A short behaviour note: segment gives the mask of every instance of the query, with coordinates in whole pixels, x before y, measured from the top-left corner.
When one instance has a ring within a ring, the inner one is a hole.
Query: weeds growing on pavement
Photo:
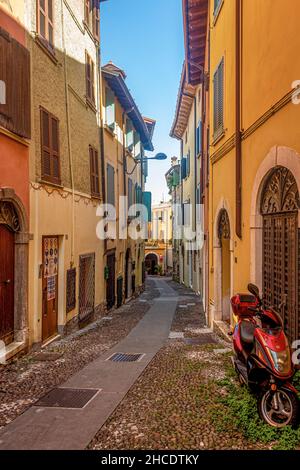
[[[256,396],[250,393],[246,386],[241,386],[235,377],[235,372],[231,366],[227,362],[226,367],[226,378],[217,382],[218,386],[222,388],[225,392],[217,397],[217,404],[216,408],[212,410],[212,419],[215,426],[219,432],[228,430],[233,428],[240,431],[246,439],[252,442],[268,445],[275,450],[294,450],[300,443],[300,427],[293,429],[289,426],[279,429],[272,428],[261,420],[258,413]],[[294,383],[300,393],[300,373],[295,374]]]

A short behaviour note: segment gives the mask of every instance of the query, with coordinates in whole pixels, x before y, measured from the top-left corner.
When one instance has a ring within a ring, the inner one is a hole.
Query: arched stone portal
[[[221,320],[223,321],[230,322],[230,304],[231,282],[231,270],[230,237],[230,224],[228,214],[226,210],[222,209],[219,214],[218,231],[218,237],[220,246],[221,254],[221,285],[219,286],[221,295],[221,313],[222,311]]]
[[[148,253],[145,258],[145,264],[146,272],[151,275],[153,275],[157,274],[155,271],[156,266],[158,266],[159,262],[159,261],[158,257],[156,253]]]
[[[300,231],[300,212],[298,200],[298,191],[300,187],[300,154],[288,147],[276,146],[271,149],[259,167],[254,181],[252,193],[250,226],[251,232],[251,282],[255,283],[266,296],[266,302],[273,305],[281,314],[284,320],[286,331],[290,339],[298,338],[300,331],[299,319],[300,303],[300,289],[294,287],[299,285],[300,277],[300,267],[296,265],[296,261],[299,257]],[[283,283],[284,272],[288,274]]]
[[[15,193],[14,189],[10,188],[2,188],[0,191],[0,256],[1,260],[0,273],[0,295],[1,299],[0,318],[0,340],[4,341],[7,345],[16,343],[18,348],[27,346],[28,337],[28,247],[29,239],[27,214],[22,202]],[[14,349],[10,347],[12,354]]]
[[[298,241],[298,211],[300,207],[298,187],[293,174],[285,167],[279,166],[271,171],[264,185],[261,201],[261,214],[263,218],[263,236],[262,267],[263,295],[265,304],[274,308],[281,314],[285,330],[291,340],[298,338],[298,312],[299,308],[298,289],[298,256],[299,252]]]
[[[214,222],[214,235],[213,244],[214,260],[213,264],[214,280],[214,291],[213,304],[211,310],[211,319],[212,323],[222,321],[228,323],[232,320],[230,300],[233,294],[233,243],[231,230],[232,224],[231,214],[229,209],[229,205],[226,200],[222,199],[220,202],[216,211],[216,216]]]

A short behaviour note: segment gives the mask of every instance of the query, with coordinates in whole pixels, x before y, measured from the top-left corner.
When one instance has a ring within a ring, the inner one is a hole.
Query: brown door
[[[263,280],[264,298],[267,305],[273,307],[281,314],[284,324],[285,331],[291,341],[297,338],[298,331],[297,322],[297,264],[298,244],[297,240],[298,236],[298,213],[286,213],[264,216],[263,269]]]
[[[263,257],[262,261],[263,271],[263,291],[265,303],[274,308],[281,314],[286,332],[290,340],[298,339],[299,320],[298,277],[300,273],[298,263],[299,253],[298,216],[300,205],[300,199],[297,184],[293,175],[287,168],[279,166],[272,171],[267,179],[262,193],[261,210],[263,217]]]
[[[5,225],[0,225],[0,340],[4,341],[7,344],[11,343],[14,339],[13,335],[14,331],[14,233],[8,229]]]
[[[42,340],[44,341],[53,336],[57,333],[58,300],[58,268],[59,246],[59,242],[58,237],[43,237],[43,277],[42,281],[43,297]]]

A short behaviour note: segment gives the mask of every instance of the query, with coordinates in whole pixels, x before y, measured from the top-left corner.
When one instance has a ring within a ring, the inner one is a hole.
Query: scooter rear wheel
[[[289,425],[295,427],[298,421],[299,403],[297,398],[294,393],[286,389],[281,388],[274,392],[269,390],[262,394],[260,398],[259,397],[258,408],[260,417],[269,425],[277,428],[281,428]],[[277,398],[278,407],[274,406]]]

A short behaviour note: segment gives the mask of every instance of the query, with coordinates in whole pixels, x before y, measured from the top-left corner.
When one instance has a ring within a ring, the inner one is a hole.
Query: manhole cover
[[[202,335],[196,338],[185,338],[184,340],[185,344],[192,345],[198,345],[213,344],[217,344],[217,341],[210,335],[206,334],[202,334]]]
[[[141,358],[146,354],[133,354],[119,353],[115,353],[106,360],[109,360],[115,362],[136,362],[141,360]]]
[[[52,407],[74,409],[81,409],[85,407],[96,395],[100,390],[98,389],[83,389],[61,388],[55,388],[39,400],[35,405],[37,407]]]

